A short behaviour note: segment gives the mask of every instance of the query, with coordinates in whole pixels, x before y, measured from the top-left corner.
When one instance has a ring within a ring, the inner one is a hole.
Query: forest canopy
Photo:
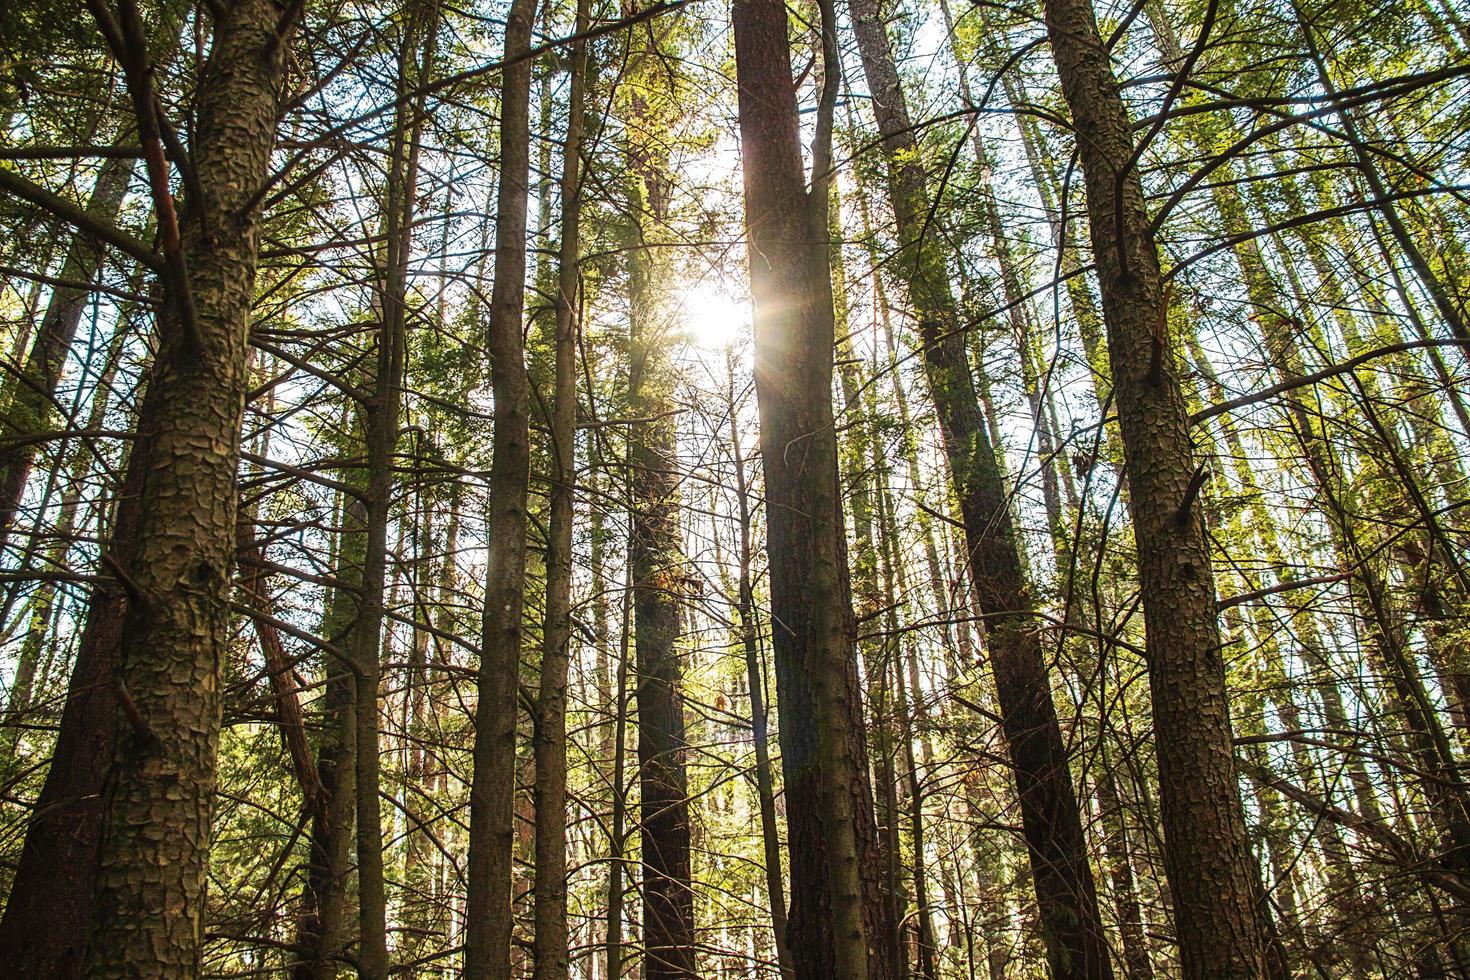
[[[924,980],[1470,977],[1470,14],[1457,0],[730,0],[15,0],[0,12],[0,975],[17,977]]]

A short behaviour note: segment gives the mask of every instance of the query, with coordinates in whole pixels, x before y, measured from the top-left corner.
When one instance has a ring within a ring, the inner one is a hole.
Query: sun
[[[733,294],[722,282],[707,281],[681,290],[677,293],[678,313],[683,323],[686,338],[697,347],[709,350],[724,349],[733,345],[749,332],[751,320],[751,307],[748,299]]]

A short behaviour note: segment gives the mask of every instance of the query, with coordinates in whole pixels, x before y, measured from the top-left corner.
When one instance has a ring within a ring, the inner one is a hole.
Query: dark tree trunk
[[[929,209],[926,179],[876,0],[849,0],[852,17],[889,168],[889,192],[903,249],[894,267],[906,279],[922,335],[926,373],[940,423],[951,479],[964,521],[970,580],[982,614],[1016,783],[1051,970],[1056,977],[1111,977],[1112,972],[1064,742],[1054,705],[1039,632],[1008,505],[1008,494],[988,432],[968,360],[938,229],[924,229]]]
[[[767,505],[774,649],[790,843],[791,892],[788,937],[798,979],[886,980],[897,975],[899,958],[888,942],[889,913],[878,878],[879,865],[863,731],[832,403],[834,320],[827,250],[825,182],[809,195],[804,181],[785,7],[775,0],[736,0],[734,18],[749,258],[755,307],[756,381]],[[813,170],[823,173],[828,164],[819,158]]]
[[[321,628],[322,636],[338,652],[323,655],[324,692],[321,701],[316,764],[322,790],[322,803],[312,815],[301,910],[298,914],[297,945],[302,949],[292,971],[293,980],[327,980],[336,976],[344,944],[343,927],[345,899],[350,878],[356,804],[356,678],[344,650],[357,614],[365,546],[366,509],[360,495],[343,496],[332,576],[340,584],[330,592]],[[348,487],[360,482],[360,473],[341,474]]]
[[[389,154],[389,172],[383,196],[385,246],[377,286],[380,318],[371,397],[361,405],[366,461],[366,522],[361,594],[348,645],[356,682],[355,717],[356,848],[358,861],[359,935],[356,966],[363,980],[386,980],[389,968],[380,784],[379,699],[387,579],[388,533],[395,487],[394,456],[398,447],[403,378],[407,341],[408,267],[417,196],[419,139],[423,124],[423,95],[411,98],[408,93],[432,72],[438,21],[437,3],[411,3],[404,17],[396,77],[397,97]]]
[[[630,357],[629,403],[632,416],[651,420],[629,429],[631,500],[630,570],[632,575],[641,805],[642,888],[644,911],[645,978],[693,978],[695,974],[693,900],[690,878],[690,832],[682,691],[682,666],[678,650],[685,574],[678,515],[679,485],[670,336],[662,332],[654,297],[653,264],[647,226],[662,219],[659,196],[654,190],[663,170],[647,149],[636,142],[629,149],[629,207],[636,223],[629,253]],[[642,118],[632,139],[647,138],[649,121]]]
[[[489,542],[475,728],[466,909],[464,968],[467,980],[509,980],[513,917],[511,894],[516,774],[517,697],[522,641],[529,459],[529,387],[522,335],[526,262],[527,197],[529,185],[529,121],[530,59],[523,59],[503,69],[495,262],[488,337],[495,409],[488,521]],[[512,59],[529,48],[537,0],[513,0],[506,23],[505,54]]]
[[[112,757],[119,708],[114,680],[118,670],[125,603],[120,586],[100,585],[94,588],[71,674],[52,761],[27,829],[20,860],[0,925],[0,973],[10,976],[62,980],[81,977],[85,945],[93,922],[98,849],[102,831],[102,795],[109,767],[98,762]],[[147,449],[137,448],[129,458],[113,529],[113,559],[120,564],[139,519],[137,499],[146,465]]]
[[[1165,840],[1165,865],[1174,901],[1184,974],[1189,977],[1259,977],[1267,973],[1266,939],[1256,910],[1257,873],[1249,847],[1235,764],[1211,566],[1202,520],[1194,499],[1203,479],[1190,442],[1188,421],[1167,326],[1168,305],[1140,179],[1133,161],[1134,145],[1130,122],[1090,5],[1084,0],[1046,0],[1045,15],[1062,89],[1080,137],[1078,147],[1085,176],[1093,252],[1101,284],[1114,391],[1119,412],[1143,599]]]

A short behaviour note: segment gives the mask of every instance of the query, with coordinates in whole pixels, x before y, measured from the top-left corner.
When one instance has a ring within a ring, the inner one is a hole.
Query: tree
[[[1048,23],[997,7],[739,0],[731,22],[684,3],[93,2],[86,17],[52,0],[0,6],[0,532],[0,969],[15,975],[655,977],[1297,976],[1459,976],[1470,971],[1470,800],[1461,771],[1470,738],[1467,349],[1460,321],[1470,230],[1460,179],[1470,121],[1462,90],[1470,24],[1454,6],[1178,3],[1125,10],[1053,0]]]
[[[836,75],[829,72],[813,169],[818,178],[809,192],[804,183],[784,7],[766,0],[740,0],[734,7],[746,221],[756,322],[756,386],[761,417],[760,441],[765,480],[780,737],[788,802],[792,887],[787,936],[798,978],[838,975],[875,980],[896,974],[895,951],[886,947],[885,903],[874,878],[876,849],[853,645],[853,629],[831,401],[834,333],[830,276],[825,245],[826,188],[822,175],[831,162],[820,128],[829,140]],[[825,50],[833,48],[829,27]]]
[[[530,61],[525,57],[535,19],[536,0],[514,0],[507,21],[501,102],[500,169],[496,217],[494,279],[489,311],[488,340],[495,408],[494,455],[491,462],[488,534],[491,549],[487,559],[471,797],[470,849],[466,906],[465,974],[474,980],[509,978],[512,928],[511,887],[514,830],[515,758],[521,654],[529,467],[529,388],[522,335],[526,262],[526,203],[529,181],[529,115]]]
[[[1078,145],[1087,182],[1089,226],[1100,280],[1113,386],[1119,412],[1150,655],[1150,681],[1165,837],[1165,855],[1186,975],[1258,977],[1267,973],[1266,941],[1258,919],[1256,873],[1252,867],[1238,785],[1211,566],[1198,499],[1206,471],[1195,459],[1170,338],[1167,293],[1136,167],[1140,153],[1090,6],[1070,0],[1050,0],[1044,8],[1052,50],[1074,125],[1092,136]]]
[[[542,662],[535,721],[536,788],[535,973],[537,980],[565,980],[568,974],[567,871],[566,841],[567,765],[566,694],[572,626],[571,608],[577,390],[576,372],[577,313],[582,134],[586,115],[585,94],[588,61],[585,41],[576,41],[572,50],[570,88],[559,192],[562,202],[554,321],[555,389],[549,428],[554,465],[547,561],[546,608],[543,629]],[[577,34],[586,32],[590,19],[589,0],[578,0],[575,25]]]
[[[1110,977],[1112,973],[1062,736],[1055,709],[1022,560],[1016,544],[1005,488],[972,376],[938,230],[928,227],[930,204],[923,167],[878,6],[871,0],[853,0],[850,7],[888,166],[888,191],[902,247],[895,266],[906,281],[919,325],[929,389],[938,414],[953,488],[963,517],[969,574],[979,610],[985,618],[986,634],[1019,795],[1034,878],[1054,976]]]

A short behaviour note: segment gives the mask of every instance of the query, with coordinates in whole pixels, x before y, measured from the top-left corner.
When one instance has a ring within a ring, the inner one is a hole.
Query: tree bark
[[[201,82],[193,165],[200,199],[190,199],[182,216],[182,241],[164,244],[171,256],[157,359],[138,427],[139,513],[136,524],[115,537],[111,567],[127,595],[118,670],[104,682],[113,686],[123,716],[106,783],[96,902],[87,960],[89,976],[193,977],[199,972],[204,920],[204,892],[220,709],[221,673],[228,643],[237,497],[235,487],[246,380],[246,349],[256,258],[256,228],[249,198],[266,177],[275,140],[277,94],[284,61],[276,6],[267,0],[243,0],[217,17],[211,63],[220,67]]]
[[[682,696],[682,665],[677,647],[680,636],[685,573],[678,511],[680,490],[673,395],[675,382],[671,357],[672,338],[664,330],[658,307],[651,242],[655,226],[664,219],[664,162],[656,146],[657,121],[635,93],[630,110],[627,193],[632,228],[628,256],[630,339],[629,407],[633,416],[645,420],[629,429],[631,531],[629,559],[633,591],[642,864],[644,975],[649,980],[695,977],[694,927],[685,731]]]
[[[624,858],[626,848],[626,824],[627,794],[625,774],[626,750],[628,657],[631,627],[632,593],[632,569],[628,567],[622,592],[621,617],[622,628],[619,639],[616,672],[614,716],[611,728],[613,745],[612,801],[613,809],[611,821],[607,921],[604,948],[607,980],[621,980],[623,960]]]
[[[566,711],[571,629],[573,498],[576,478],[575,457],[577,315],[580,199],[581,193],[580,163],[587,65],[586,41],[581,39],[573,44],[567,121],[560,181],[560,238],[553,341],[555,356],[553,408],[550,423],[553,466],[546,565],[546,589],[541,668],[534,735],[535,783],[534,980],[566,980],[569,969],[567,906],[567,746]],[[590,22],[590,0],[577,0],[575,34],[582,35]]]
[[[408,268],[416,203],[420,135],[423,123],[423,95],[411,99],[407,94],[431,73],[438,22],[437,3],[411,4],[405,14],[396,75],[397,96],[389,154],[389,173],[383,197],[385,247],[377,283],[380,320],[371,396],[361,406],[366,458],[366,521],[361,594],[348,645],[356,682],[355,715],[356,848],[358,860],[359,934],[357,962],[359,976],[367,980],[385,980],[389,969],[381,807],[379,723],[389,526],[395,486],[394,457],[398,446],[407,332]]]
[[[516,780],[515,751],[525,565],[529,459],[529,388],[522,335],[526,263],[527,198],[529,183],[529,96],[531,61],[526,58],[503,69],[500,138],[501,161],[496,220],[496,245],[488,338],[495,409],[488,523],[488,552],[473,759],[464,961],[466,980],[508,980],[511,969],[513,813]],[[513,0],[506,23],[505,54],[509,60],[528,50],[537,7],[536,0]]]
[[[1143,599],[1165,842],[1165,860],[1176,916],[1185,977],[1259,977],[1267,973],[1266,941],[1254,908],[1257,873],[1249,847],[1234,758],[1212,572],[1202,521],[1193,501],[1202,479],[1189,439],[1187,415],[1168,332],[1166,296],[1134,154],[1130,122],[1090,5],[1084,0],[1046,0],[1045,15],[1054,58],[1075,127],[1086,182],[1093,252],[1101,284],[1113,384],[1120,420]]]
[[[775,0],[737,0],[733,6],[750,272],[755,305],[756,383],[765,474],[774,649],[789,830],[792,892],[787,934],[798,979],[803,980],[840,976],[848,980],[887,980],[897,974],[898,952],[888,947],[887,911],[875,874],[878,864],[854,647],[854,632],[832,410],[834,323],[826,240],[826,185],[822,179],[809,195],[804,181],[785,7]],[[813,171],[821,176],[830,163],[818,158]]]
[[[21,855],[0,925],[0,972],[13,976],[68,980],[81,977],[87,939],[94,921],[98,850],[102,834],[103,794],[110,766],[104,762],[113,756],[119,707],[114,680],[118,673],[125,603],[121,588],[110,584],[94,586],[69,682],[51,764],[28,825]],[[120,564],[139,523],[140,495],[148,450],[135,443],[117,498],[119,502],[113,525],[112,559]]]
[[[356,679],[345,651],[361,594],[363,561],[366,545],[366,511],[361,494],[354,493],[341,496],[332,568],[336,585],[329,593],[320,629],[322,637],[343,653],[322,657],[324,692],[320,702],[316,765],[322,789],[322,804],[312,816],[301,907],[298,913],[296,944],[301,951],[292,969],[293,980],[323,980],[335,977],[343,947],[342,930],[347,889],[350,877],[356,802]],[[362,483],[362,473],[353,469],[339,475],[344,484],[354,488]],[[350,410],[343,417],[350,424]]]
[[[738,594],[736,604],[737,619],[746,667],[756,765],[756,784],[761,823],[766,883],[777,959],[784,980],[795,980],[795,967],[787,937],[788,921],[782,874],[782,866],[772,767],[769,749],[768,715],[752,573],[753,556],[752,527],[746,471],[739,430],[739,418],[733,389],[735,375],[733,351],[726,357],[731,386],[728,408],[740,530]]]

